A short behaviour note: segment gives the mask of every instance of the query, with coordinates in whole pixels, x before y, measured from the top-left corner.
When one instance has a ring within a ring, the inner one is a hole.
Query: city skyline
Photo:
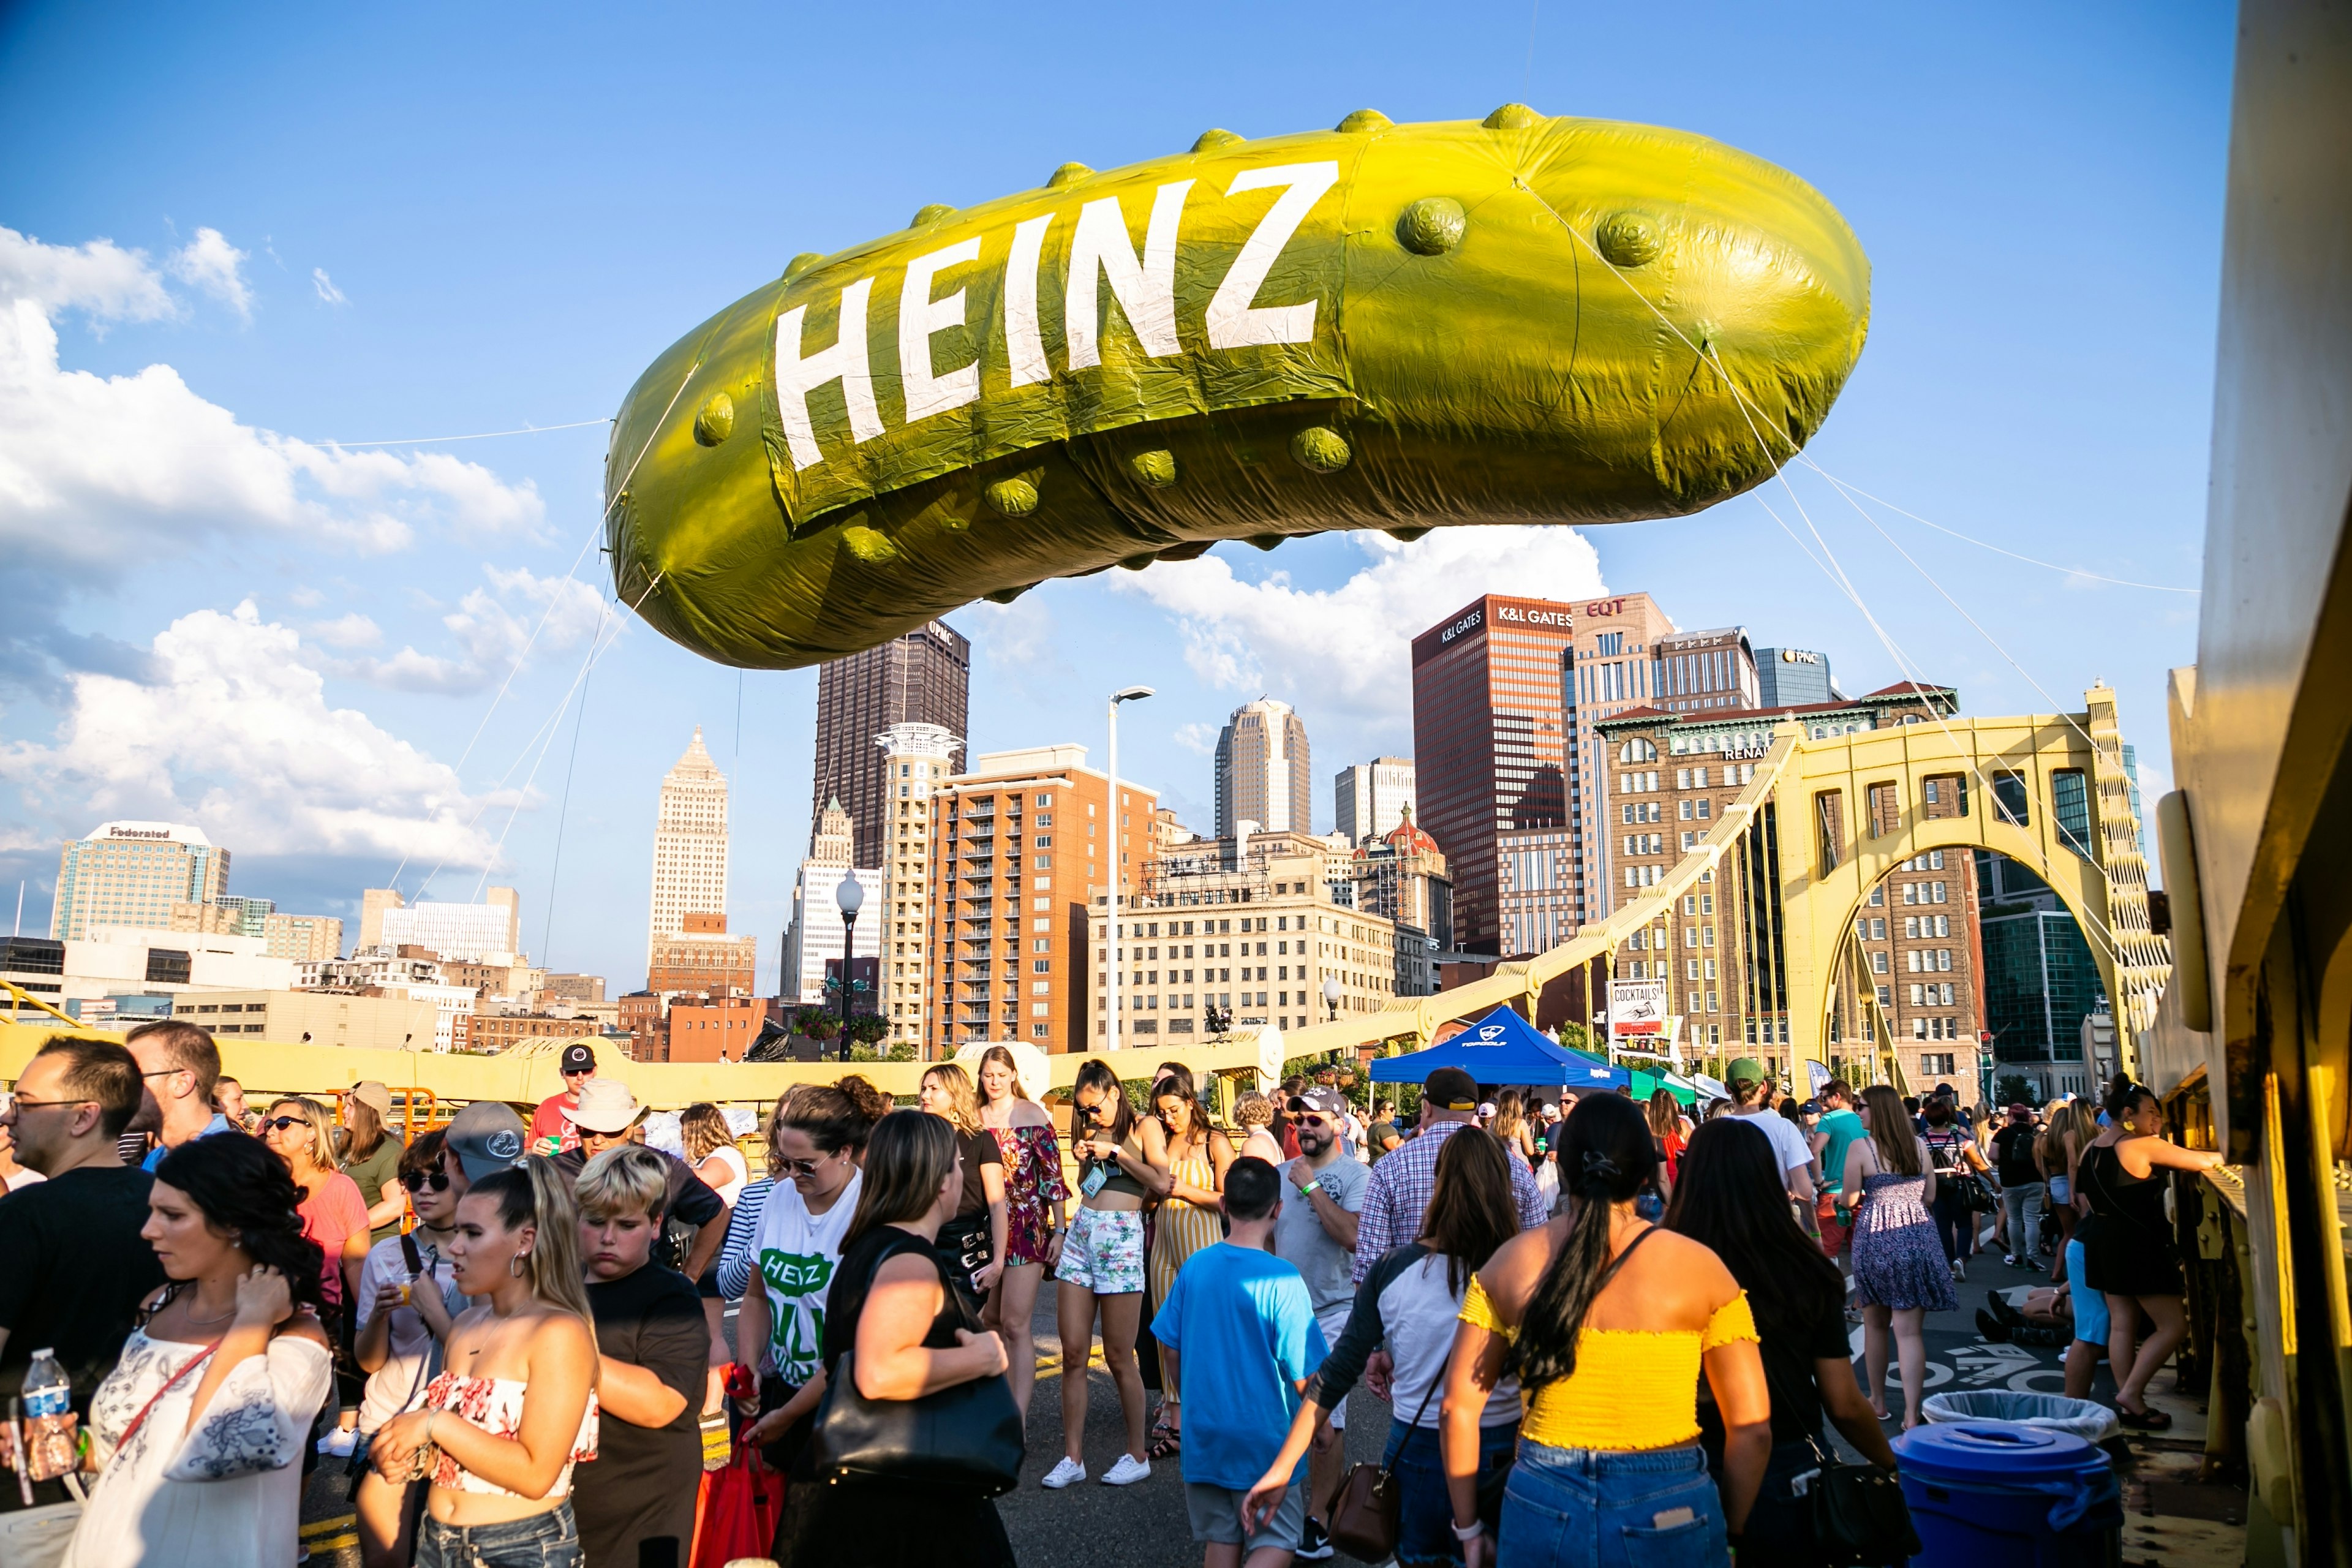
[[[1056,583],[950,617],[973,641],[969,742],[981,751],[1073,739],[1101,748],[1103,692],[1139,682],[1160,695],[1124,712],[1120,759],[1192,826],[1213,829],[1205,766],[1223,714],[1262,691],[1298,707],[1327,760],[1411,752],[1406,637],[1475,595],[1503,591],[1571,602],[1631,586],[1658,594],[1685,627],[1745,625],[1759,642],[1824,653],[1853,691],[1915,675],[1962,687],[1973,712],[2052,711],[2094,678],[2110,679],[2154,791],[2168,782],[2162,671],[2191,660],[2195,598],[2123,584],[2196,588],[2205,495],[2230,30],[2223,16],[1773,19],[1698,7],[1689,71],[1643,79],[1609,64],[1649,41],[1639,16],[1538,17],[1473,6],[1431,47],[1405,51],[1381,25],[1334,41],[1305,17],[1231,11],[1297,68],[1204,88],[1155,78],[1143,19],[1108,16],[1074,90],[1045,105],[1002,102],[962,48],[853,14],[808,18],[808,47],[836,56],[893,47],[945,81],[933,109],[974,132],[942,139],[930,119],[884,127],[844,160],[849,84],[818,79],[780,110],[776,133],[810,151],[775,201],[747,214],[725,170],[682,165],[654,130],[757,72],[665,38],[555,88],[531,64],[596,33],[593,17],[481,24],[469,67],[513,79],[502,92],[434,92],[437,65],[382,49],[373,18],[158,16],[97,61],[53,11],[13,12],[0,117],[23,155],[0,174],[0,277],[16,409],[0,451],[40,484],[0,514],[15,623],[0,631],[0,880],[26,884],[25,931],[47,930],[59,842],[104,819],[187,821],[236,852],[236,889],[352,922],[364,888],[467,902],[485,881],[520,889],[534,955],[629,984],[647,931],[645,810],[689,723],[735,784],[731,928],[761,935],[761,989],[772,991],[793,870],[809,840],[816,673],[725,669],[671,647],[611,595],[595,553],[610,412],[688,301],[732,299],[793,256],[895,229],[918,207],[1013,189],[1074,158],[1104,168],[1189,144],[1208,122],[1269,136],[1374,105],[1400,121],[1480,115],[1504,100],[1696,130],[1756,152],[1814,184],[1846,213],[1874,261],[1871,342],[1809,458],[1860,489],[1849,498],[1810,469],[1690,519],[1628,526],[1333,536]],[[548,200],[451,151],[521,133],[656,195],[623,236],[567,194]],[[2084,276],[2134,331],[2122,343],[2052,335],[2036,277]],[[1989,267],[1954,215],[1994,208],[2044,247],[2035,268]],[[423,149],[431,175],[362,201],[333,166]],[[981,47],[992,68],[1067,46],[1017,23]],[[306,64],[341,58],[389,92],[332,90]],[[1819,556],[1824,544],[1906,658],[1887,650]],[[2019,563],[1910,521],[1874,499],[2061,570]],[[1790,97],[1789,73],[1831,73],[1843,91]],[[228,126],[201,111],[224,92],[257,107]],[[541,429],[459,445],[422,438]],[[2000,640],[1977,638],[1943,591]]]

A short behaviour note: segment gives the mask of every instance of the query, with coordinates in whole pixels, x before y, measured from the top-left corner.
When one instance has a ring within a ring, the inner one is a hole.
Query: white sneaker
[[[325,1436],[320,1439],[316,1446],[320,1454],[342,1458],[349,1458],[356,1447],[357,1436],[355,1429],[338,1427]]]
[[[1113,1486],[1125,1486],[1148,1479],[1151,1472],[1151,1465],[1147,1461],[1138,1460],[1130,1455],[1122,1454],[1115,1465],[1100,1478],[1103,1484]]]
[[[1049,1489],[1062,1489],[1087,1479],[1086,1467],[1082,1462],[1065,1456],[1052,1470],[1042,1479],[1041,1485]]]

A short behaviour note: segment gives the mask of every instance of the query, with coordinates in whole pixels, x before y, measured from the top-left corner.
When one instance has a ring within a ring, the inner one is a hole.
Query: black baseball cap
[[[446,1146],[457,1155],[469,1181],[476,1181],[521,1162],[527,1129],[511,1107],[498,1101],[474,1101],[459,1111],[446,1129]]]
[[[1287,1100],[1285,1108],[1286,1112],[1297,1114],[1311,1111],[1318,1114],[1334,1118],[1344,1115],[1349,1108],[1344,1096],[1335,1089],[1313,1088]]]
[[[561,1057],[561,1072],[565,1075],[583,1072],[593,1073],[597,1068],[596,1058],[592,1048],[584,1043],[575,1042],[565,1047]]]
[[[1474,1112],[1479,1102],[1478,1088],[1475,1079],[1465,1070],[1457,1068],[1443,1067],[1433,1069],[1425,1079],[1423,1086],[1424,1098],[1440,1109],[1454,1112]]]

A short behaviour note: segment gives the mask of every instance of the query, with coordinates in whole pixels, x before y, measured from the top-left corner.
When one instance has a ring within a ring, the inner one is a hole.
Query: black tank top
[[[830,1289],[821,1352],[829,1377],[837,1360],[855,1348],[858,1321],[877,1273],[888,1260],[904,1253],[921,1257],[938,1274],[945,1300],[921,1342],[926,1349],[954,1348],[957,1330],[979,1326],[929,1242],[895,1226],[881,1226],[860,1236],[845,1251]]]
[[[2170,1228],[2164,1216],[2163,1196],[2167,1184],[2153,1170],[2148,1177],[2134,1177],[2123,1164],[2116,1145],[2094,1146],[2081,1162],[2084,1195],[2095,1215],[2122,1222],[2126,1229],[2114,1233],[2109,1238],[2120,1242],[2126,1240],[2126,1231],[2136,1230],[2140,1240],[2169,1241]]]

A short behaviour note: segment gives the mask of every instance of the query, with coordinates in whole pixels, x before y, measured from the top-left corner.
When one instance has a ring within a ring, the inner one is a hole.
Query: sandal
[[[1146,1458],[1156,1462],[1177,1457],[1181,1454],[1181,1430],[1167,1423],[1166,1409],[1164,1405],[1149,1436]]]
[[[2158,1432],[2169,1429],[2172,1424],[2170,1416],[2164,1412],[2145,1410],[2135,1412],[2117,1405],[2117,1414],[2120,1424],[2127,1429]]]

